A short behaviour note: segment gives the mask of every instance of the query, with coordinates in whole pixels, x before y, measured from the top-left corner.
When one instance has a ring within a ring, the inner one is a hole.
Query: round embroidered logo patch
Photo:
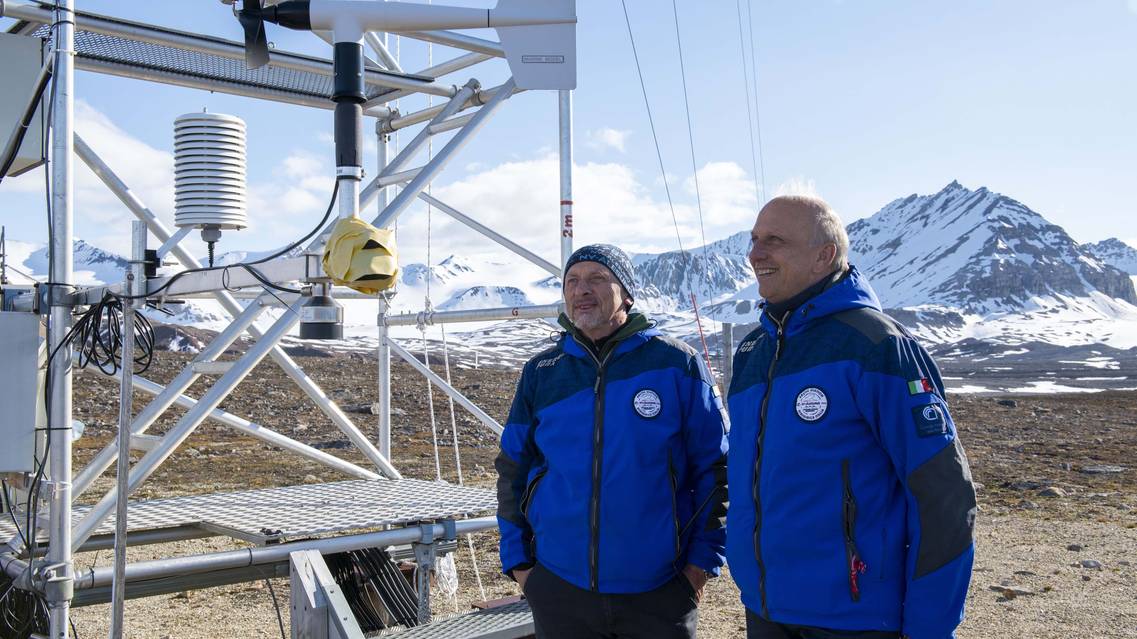
[[[633,399],[633,406],[635,410],[641,417],[648,418],[654,418],[661,412],[661,401],[660,396],[653,390],[647,388],[636,393]]]
[[[828,406],[828,399],[825,393],[820,388],[811,386],[804,389],[797,395],[795,406],[798,417],[807,422],[816,422],[823,418],[827,412]]]

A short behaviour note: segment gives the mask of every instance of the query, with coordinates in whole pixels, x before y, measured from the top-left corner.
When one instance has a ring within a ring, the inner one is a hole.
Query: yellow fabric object
[[[399,269],[394,233],[390,230],[377,228],[357,217],[339,219],[328,240],[322,259],[324,271],[336,283],[366,294],[375,294],[394,286]]]

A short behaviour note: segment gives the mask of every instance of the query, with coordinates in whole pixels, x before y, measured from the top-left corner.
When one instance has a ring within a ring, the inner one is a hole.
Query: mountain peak
[[[931,304],[949,305],[975,312],[1011,311],[1021,309],[1036,299],[1061,295],[1083,298],[1095,290],[1137,304],[1137,296],[1129,279],[1082,247],[1064,231],[1018,201],[982,187],[972,192],[955,181],[934,195],[915,195],[894,201],[869,218],[850,224],[851,260],[866,273],[887,307],[904,307]]]
[[[1105,264],[1109,265],[1133,276],[1137,276],[1137,249],[1117,238],[1110,238],[1100,242],[1083,245],[1084,249]]]

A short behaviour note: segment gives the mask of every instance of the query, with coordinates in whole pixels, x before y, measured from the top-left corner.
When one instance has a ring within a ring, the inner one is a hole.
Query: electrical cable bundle
[[[57,349],[67,343],[75,348],[79,367],[84,368],[92,362],[105,374],[114,375],[123,364],[122,357],[123,301],[108,293],[103,299],[81,315]],[[153,360],[154,332],[151,322],[139,311],[131,308],[135,318],[134,337],[136,348],[133,360],[135,373],[145,372]]]

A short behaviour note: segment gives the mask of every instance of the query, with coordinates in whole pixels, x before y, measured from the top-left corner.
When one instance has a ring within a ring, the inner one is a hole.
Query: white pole
[[[573,250],[572,175],[572,90],[558,90],[559,130],[560,188],[560,220],[561,268],[565,265]]]

